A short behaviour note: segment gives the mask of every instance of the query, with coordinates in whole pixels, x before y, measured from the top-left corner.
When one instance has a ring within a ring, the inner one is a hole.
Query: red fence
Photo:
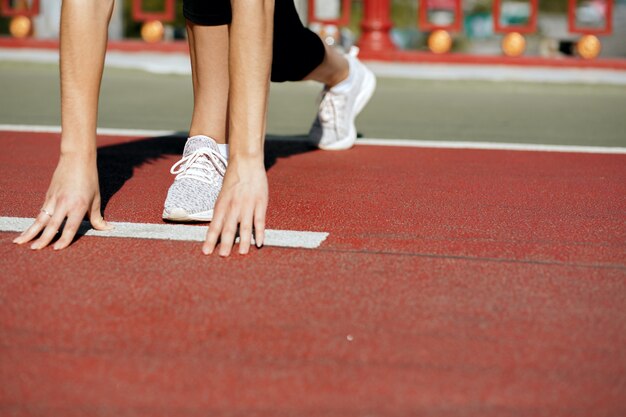
[[[462,18],[463,14],[461,0],[423,0],[419,3],[418,14],[418,26],[421,30],[426,31],[445,30],[451,32],[458,32],[462,30]],[[429,17],[430,12],[434,10],[444,10],[450,12],[454,17],[451,23],[446,24],[442,23],[433,22]]]
[[[140,22],[155,21],[173,21],[175,18],[175,0],[164,0],[164,6],[162,11],[158,12],[151,11],[151,12],[144,11],[143,6],[143,0],[132,0],[132,16],[133,20]]]
[[[600,41],[597,36],[612,34],[612,21],[614,0],[561,0],[568,2],[568,27],[570,33],[583,35],[578,42],[578,50],[580,55],[586,58],[592,58],[598,55],[600,50]],[[416,20],[418,29],[430,33],[428,44],[432,52],[445,53],[451,49],[454,35],[463,30],[463,19],[464,15],[462,0],[416,0],[419,4]],[[362,31],[358,44],[363,51],[371,52],[392,51],[396,49],[390,37],[392,22],[390,17],[391,9],[391,0],[363,0],[363,18],[360,24]],[[506,56],[518,56],[524,53],[526,45],[525,36],[536,32],[539,12],[539,0],[527,0],[529,11],[528,19],[524,24],[505,25],[502,20],[503,5],[512,0],[493,0],[493,25],[495,33],[504,34],[502,49]],[[155,42],[161,40],[164,32],[163,23],[173,21],[175,17],[175,0],[162,0],[163,7],[161,11],[145,11],[143,7],[144,0],[126,0],[132,2],[132,19],[143,23],[142,36],[146,41]],[[17,37],[29,36],[32,32],[31,18],[40,13],[40,0],[0,0],[0,15],[12,17],[10,32]],[[315,10],[317,2],[322,0],[308,0],[309,11],[308,16],[309,22],[337,27],[349,25],[351,17],[351,0],[337,0],[340,12],[336,18],[328,19],[317,18]],[[577,15],[583,6],[597,8],[603,17],[604,26],[600,27],[579,26]],[[454,17],[449,21],[444,22],[433,20],[433,16],[443,14]]]
[[[16,4],[12,4],[11,0],[2,0],[1,7],[1,14],[5,16],[19,16],[32,17],[38,15],[40,10],[40,0],[33,0],[29,7],[28,4],[24,2],[13,2]]]
[[[463,13],[462,0],[419,0],[417,23],[419,29],[426,32],[431,32],[428,44],[431,50],[436,53],[445,53],[449,51],[452,45],[452,34],[462,31]],[[364,0],[364,15],[361,24],[362,33],[359,45],[363,51],[377,52],[395,48],[390,37],[390,31],[392,27],[390,16],[391,7],[390,0]],[[568,29],[571,34],[582,34],[578,47],[579,54],[586,58],[594,58],[600,53],[600,40],[595,36],[608,35],[612,34],[612,21],[614,0],[596,0],[590,3],[595,7],[603,7],[604,27],[579,27],[577,23],[577,12],[581,3],[577,0],[561,0],[568,1]],[[518,56],[524,53],[526,45],[524,35],[536,33],[539,11],[539,0],[527,0],[529,8],[529,16],[526,24],[504,25],[501,18],[503,5],[509,0],[493,0],[492,12],[494,29],[496,33],[505,34],[502,43],[503,52],[509,56]],[[446,11],[454,17],[450,23],[433,22],[430,18],[431,11]],[[333,22],[317,19],[312,11],[316,0],[309,0],[309,20],[314,22],[327,23]]]
[[[501,13],[503,0],[493,0],[493,13],[494,31],[497,33],[509,33],[513,32],[524,33],[534,33],[537,31],[538,9],[538,4],[539,0],[530,0],[529,4],[530,8],[530,15],[527,24],[523,25],[503,25],[501,22]]]
[[[575,33],[587,35],[591,34],[596,35],[610,35],[612,32],[613,0],[606,0],[601,3],[591,3],[596,5],[595,7],[604,7],[603,13],[605,17],[605,26],[600,28],[590,27],[579,27],[577,24],[577,18],[576,14],[577,6],[577,0],[569,0],[568,15],[568,25],[570,33]]]

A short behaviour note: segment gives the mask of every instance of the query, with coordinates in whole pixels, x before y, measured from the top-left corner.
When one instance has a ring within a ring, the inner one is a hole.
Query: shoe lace
[[[214,182],[214,172],[216,171],[223,177],[227,166],[227,160],[219,152],[209,148],[201,148],[184,157],[173,165],[170,170],[171,174],[177,175],[175,179],[192,178],[210,184]]]
[[[345,107],[347,99],[345,95],[334,93],[330,90],[324,90],[322,94],[320,102],[319,118],[321,123],[326,127],[331,128],[336,128],[338,119],[346,112],[340,111]]]
[[[337,129],[338,126],[342,126],[342,123],[337,124],[337,122],[341,116],[346,114],[344,110],[347,102],[347,96],[344,94],[336,93],[326,87],[322,92],[319,101],[320,102],[318,115],[320,123],[326,128]],[[353,57],[357,57],[360,51],[358,47],[352,46],[346,55]]]

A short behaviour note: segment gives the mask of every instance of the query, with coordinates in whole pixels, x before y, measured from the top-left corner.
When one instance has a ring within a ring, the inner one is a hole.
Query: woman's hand
[[[53,246],[56,251],[65,248],[73,241],[83,219],[87,213],[92,226],[97,230],[107,230],[112,229],[103,218],[101,214],[101,202],[97,169],[95,157],[86,157],[82,155],[62,155],[55,170],[41,211],[32,225],[12,242],[22,244],[35,240],[31,245],[31,249],[39,250],[47,246],[60,230],[63,223],[67,218],[61,237]],[[41,233],[40,238],[35,239]]]
[[[238,225],[240,238],[239,249],[239,254],[248,254],[254,227],[254,234],[256,246],[260,248],[264,241],[265,219],[268,202],[268,182],[263,160],[263,156],[247,157],[240,157],[232,155],[224,179],[223,185],[215,207],[215,211],[202,249],[205,254],[212,254],[219,240],[219,256],[229,256],[237,233]]]

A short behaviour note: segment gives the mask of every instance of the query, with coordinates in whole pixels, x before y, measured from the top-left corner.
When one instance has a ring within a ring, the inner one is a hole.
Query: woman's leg
[[[229,64],[230,76],[229,129],[231,153],[228,168],[224,177],[223,186],[215,206],[215,213],[202,249],[205,254],[213,253],[219,239],[219,256],[229,256],[238,230],[240,235],[239,254],[248,254],[253,230],[256,244],[262,247],[264,238],[265,217],[268,201],[268,185],[264,162],[264,145],[266,122],[266,114],[272,58],[272,49],[274,0],[231,0],[233,17],[230,33],[230,45]]]
[[[170,188],[164,204],[163,218],[170,221],[211,221],[213,214],[214,205],[220,190],[227,163],[228,115],[229,75],[229,27],[225,24],[213,26],[198,25],[188,20],[187,26],[190,50],[194,96],[194,105],[191,124],[189,132],[190,136],[185,145],[182,158],[172,169],[177,176]]]
[[[65,0],[62,6],[60,52],[62,131],[60,157],[50,183],[42,209],[35,221],[25,232],[15,239],[14,243],[23,244],[34,240],[30,249],[41,249],[48,246],[59,230],[64,229],[61,237],[54,245],[54,249],[63,249],[72,242],[86,213],[94,229],[101,230],[109,228],[102,216],[96,157],[96,130],[99,96],[107,42],[107,29],[113,8],[113,0]]]
[[[210,26],[201,26],[188,21],[187,26],[191,59],[193,88],[194,92],[194,107],[190,129],[189,136],[205,135],[214,139],[219,143],[227,143],[227,116],[229,85],[228,65],[229,35],[228,25]]]
[[[173,168],[176,178],[170,187],[164,205],[163,218],[170,221],[211,221],[213,214],[214,205],[220,190],[227,163],[228,115],[229,75],[229,27],[231,16],[229,0],[216,1],[186,0],[183,4],[186,19],[191,61],[194,96],[194,105],[190,130],[190,136],[185,145],[182,158]]]
[[[304,80],[312,80],[320,82],[329,88],[331,88],[348,78],[349,74],[349,64],[347,59],[334,48],[324,44],[325,52],[323,61],[304,78]]]
[[[319,37],[303,26],[297,14],[292,0],[276,0],[276,6],[274,36],[274,59],[272,67],[272,81],[283,81],[315,80],[324,84],[323,97],[321,101],[317,116],[309,132],[309,139],[323,150],[342,150],[352,147],[357,137],[355,119],[367,103],[373,93],[376,83],[374,75],[356,57],[356,53],[351,53],[347,56],[324,44]]]

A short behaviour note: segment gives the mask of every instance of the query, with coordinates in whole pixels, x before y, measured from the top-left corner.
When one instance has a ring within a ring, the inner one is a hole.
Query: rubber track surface
[[[266,161],[271,189],[268,228],[330,232],[328,240],[317,250],[265,248],[246,257],[202,257],[198,243],[81,237],[63,253],[46,250],[35,253],[10,243],[15,234],[0,232],[0,415],[197,416],[620,416],[626,414],[626,156],[612,155],[362,147],[339,153],[315,151],[294,140],[285,144],[269,143]],[[101,138],[99,160],[106,217],[110,220],[157,223],[170,180],[168,168],[180,155],[183,143],[175,138]],[[0,216],[33,217],[40,208],[57,155],[58,135],[0,133]]]

